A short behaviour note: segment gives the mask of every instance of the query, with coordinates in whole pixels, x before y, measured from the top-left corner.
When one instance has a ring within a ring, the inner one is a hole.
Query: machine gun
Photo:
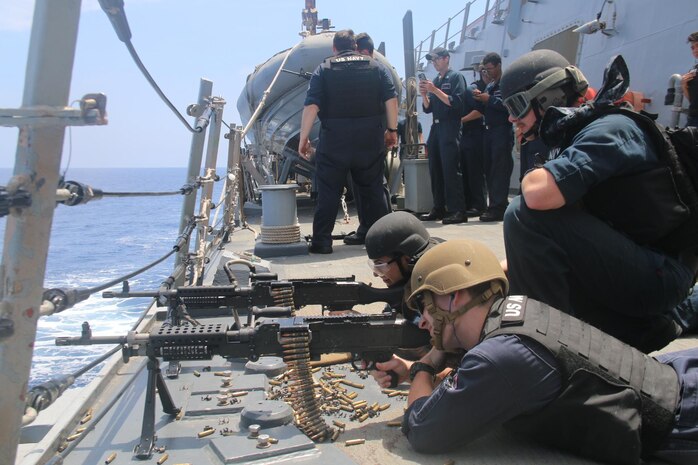
[[[158,306],[167,306],[174,308],[183,304],[193,317],[219,316],[225,314],[219,309],[226,307],[232,311],[245,309],[249,310],[253,307],[290,307],[297,309],[309,305],[321,305],[323,310],[346,310],[358,304],[367,304],[377,302],[385,302],[394,308],[399,307],[403,297],[403,288],[384,289],[374,288],[368,285],[354,280],[354,276],[342,278],[321,278],[278,280],[276,274],[268,273],[250,273],[250,285],[246,286],[231,285],[225,286],[193,286],[174,289],[164,289],[154,292],[131,292],[125,282],[123,292],[104,292],[103,297],[110,298],[149,297],[156,298]]]
[[[310,360],[318,360],[322,354],[341,353],[352,353],[352,361],[364,360],[368,363],[386,361],[399,348],[419,348],[429,343],[429,333],[392,313],[358,314],[335,316],[322,316],[275,318],[263,318],[252,327],[246,326],[237,330],[217,323],[174,326],[164,323],[149,333],[130,332],[124,336],[92,336],[88,325],[84,325],[82,335],[78,337],[58,337],[55,341],[57,346],[108,344],[121,345],[125,362],[132,356],[146,356],[150,358],[161,358],[165,361],[208,360],[217,355],[228,358],[245,358],[255,361],[264,356],[283,356],[285,338],[304,333],[308,335],[308,347]]]
[[[274,318],[263,318],[249,326],[234,328],[218,323],[199,325],[184,324],[177,327],[165,322],[148,333],[131,332],[125,336],[92,336],[89,325],[84,325],[82,335],[78,337],[58,337],[55,345],[64,346],[71,345],[120,344],[125,361],[134,356],[148,356],[148,376],[146,398],[140,444],[135,449],[136,458],[146,459],[151,457],[155,440],[155,397],[158,393],[165,413],[172,415],[179,413],[161,373],[158,357],[166,361],[197,360],[207,360],[217,355],[229,358],[248,358],[253,361],[264,355],[284,356],[284,361],[292,364],[301,359],[319,359],[322,354],[351,352],[352,361],[365,360],[370,367],[375,362],[388,360],[397,348],[419,348],[429,343],[429,333],[401,318],[393,311],[380,314]],[[297,376],[310,377],[309,364],[294,365],[296,372],[307,371]]]

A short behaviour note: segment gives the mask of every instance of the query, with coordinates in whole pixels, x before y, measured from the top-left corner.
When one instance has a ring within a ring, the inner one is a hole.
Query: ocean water
[[[75,207],[57,206],[53,222],[44,288],[94,287],[131,272],[161,257],[171,250],[177,238],[183,197],[178,196],[106,198]],[[79,336],[83,321],[89,321],[94,335],[125,335],[149,304],[151,299],[103,299],[100,292],[91,296],[71,309],[39,320],[30,382],[30,386],[46,381],[57,375],[71,374],[114,346],[55,347],[54,340],[57,336]],[[69,169],[65,179],[82,182],[107,192],[153,192],[176,191],[186,182],[186,168],[154,168],[150,169]],[[132,290],[156,290],[162,281],[172,273],[175,257],[169,259],[144,273],[129,280]],[[75,385],[83,385],[93,378],[98,368],[78,378]],[[0,170],[0,184],[6,185],[12,170]],[[3,242],[6,218],[0,220],[0,231]],[[216,193],[214,203],[219,200]]]

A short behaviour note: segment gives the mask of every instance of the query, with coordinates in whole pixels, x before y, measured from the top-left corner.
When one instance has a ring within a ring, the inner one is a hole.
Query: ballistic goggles
[[[389,266],[399,258],[395,257],[390,260],[386,262],[380,261],[375,261],[371,259],[368,260],[368,264],[371,270],[376,274],[380,276],[385,275]]]
[[[576,67],[570,66],[557,71],[536,84],[530,89],[516,93],[504,99],[503,104],[513,119],[520,119],[524,117],[531,108],[531,101],[553,87],[558,87],[571,79],[578,85],[583,83],[583,87],[587,85],[586,80],[579,70]]]

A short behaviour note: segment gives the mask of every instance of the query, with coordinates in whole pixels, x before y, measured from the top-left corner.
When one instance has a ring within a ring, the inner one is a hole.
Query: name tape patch
[[[501,325],[504,326],[521,325],[525,317],[526,297],[524,296],[508,296],[502,304],[501,308],[502,314],[502,321]]]

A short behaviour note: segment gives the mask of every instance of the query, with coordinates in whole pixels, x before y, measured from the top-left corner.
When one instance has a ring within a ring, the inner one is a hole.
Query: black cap
[[[450,56],[450,55],[449,51],[442,47],[436,47],[436,48],[426,55],[426,59],[430,61],[437,57],[446,57]]]

